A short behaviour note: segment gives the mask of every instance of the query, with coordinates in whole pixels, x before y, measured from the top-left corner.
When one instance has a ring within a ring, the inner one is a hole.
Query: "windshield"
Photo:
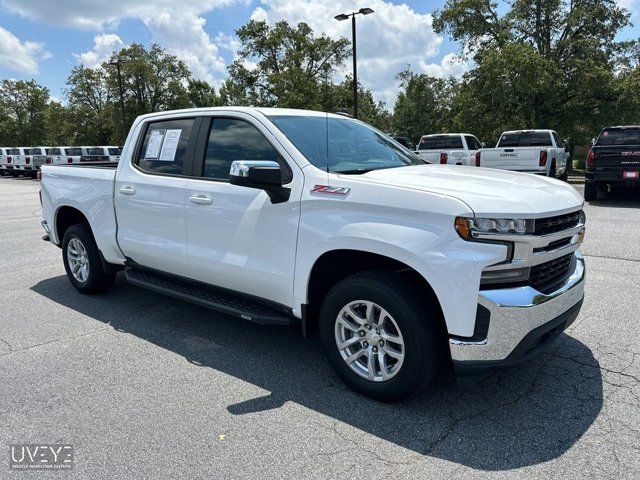
[[[640,128],[620,128],[616,129],[605,129],[598,138],[596,142],[596,146],[621,145],[640,145]]]
[[[268,117],[314,166],[336,173],[363,173],[373,170],[413,165],[424,165],[424,161],[389,137],[367,125],[351,119],[320,116],[282,116],[274,115]]]
[[[504,133],[500,139],[497,148],[506,147],[523,147],[546,146],[552,146],[551,135],[549,132],[540,132],[525,131],[521,132],[516,132]]]

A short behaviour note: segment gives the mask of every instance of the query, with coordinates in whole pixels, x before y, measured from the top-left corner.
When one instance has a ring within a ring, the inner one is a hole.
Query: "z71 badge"
[[[336,195],[342,195],[344,196],[350,194],[350,188],[343,187],[339,187],[323,185],[316,185],[311,189],[311,193],[322,193]]]

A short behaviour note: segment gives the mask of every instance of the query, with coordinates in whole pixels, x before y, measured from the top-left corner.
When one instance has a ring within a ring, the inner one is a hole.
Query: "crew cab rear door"
[[[192,278],[206,283],[249,294],[288,306],[292,304],[294,269],[302,183],[302,173],[279,143],[262,123],[250,115],[242,113],[225,112],[224,116],[209,117],[203,123],[197,149],[192,177],[186,183],[186,217],[189,265]],[[280,163],[284,182],[291,188],[290,200],[274,204],[264,190],[229,184],[229,172],[232,161],[268,160]]]
[[[201,117],[181,116],[152,120],[142,125],[132,157],[119,165],[115,185],[114,198],[118,228],[117,235],[118,244],[126,257],[137,264],[177,275],[189,277],[185,212],[187,175],[192,171],[193,154]]]

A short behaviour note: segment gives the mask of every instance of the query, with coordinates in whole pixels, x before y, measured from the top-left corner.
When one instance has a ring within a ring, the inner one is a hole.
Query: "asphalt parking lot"
[[[316,338],[303,339],[297,331],[250,324],[131,286],[120,277],[110,293],[91,297],[78,294],[66,279],[59,248],[42,241],[37,181],[2,177],[0,185],[0,429],[0,478],[35,477],[35,472],[10,471],[7,445],[22,443],[72,443],[76,462],[72,471],[38,471],[37,478],[352,478],[640,478],[640,321],[638,290],[640,283],[640,193],[620,195],[586,206],[588,229],[583,250],[589,270],[586,297],[581,315],[549,353],[525,366],[493,376],[472,387],[460,387],[442,378],[429,393],[399,404],[382,405],[353,393],[338,380],[325,360]]]

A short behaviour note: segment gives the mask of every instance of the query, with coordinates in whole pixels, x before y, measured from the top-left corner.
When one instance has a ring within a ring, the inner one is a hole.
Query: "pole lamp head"
[[[350,17],[346,14],[340,14],[334,17],[335,19],[341,21],[346,20]]]
[[[366,7],[367,8],[361,8],[359,11],[360,14],[367,15],[375,12],[374,11],[374,10],[370,8]]]

